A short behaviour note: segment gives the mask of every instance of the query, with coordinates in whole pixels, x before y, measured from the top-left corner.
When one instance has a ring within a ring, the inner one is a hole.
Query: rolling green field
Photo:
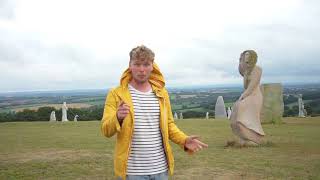
[[[203,141],[209,144],[209,148],[194,155],[185,154],[177,145],[172,144],[175,156],[175,172],[171,179],[183,180],[229,179],[320,179],[320,118],[307,118],[303,119],[293,118],[285,118],[285,123],[280,125],[264,124],[263,127],[267,135],[264,144],[258,147],[225,147],[227,141],[234,139],[227,120],[177,120],[178,126],[188,134],[200,135]],[[100,134],[100,121],[88,121],[86,122],[69,122],[65,123],[33,122],[0,123],[0,179],[113,179],[113,149],[115,142],[115,138],[106,139]]]

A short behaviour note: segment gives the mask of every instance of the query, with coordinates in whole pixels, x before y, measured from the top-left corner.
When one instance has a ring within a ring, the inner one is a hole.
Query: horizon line
[[[0,94],[21,93],[36,93],[55,92],[74,91],[86,91],[84,92],[93,91],[99,91],[106,90],[110,89],[110,87],[108,88],[89,88],[69,89],[55,89],[51,90],[45,89],[27,90],[7,91],[0,91]],[[244,86],[241,84],[217,84],[215,85],[189,85],[183,86],[185,85],[166,86],[166,88],[171,89],[183,89],[202,88],[224,88],[237,87]],[[287,86],[288,85],[307,85],[320,84],[320,82],[289,82],[285,83],[280,83]],[[263,84],[272,84],[270,83],[260,83]]]

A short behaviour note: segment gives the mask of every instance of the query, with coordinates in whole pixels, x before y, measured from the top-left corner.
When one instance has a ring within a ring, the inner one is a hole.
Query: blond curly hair
[[[138,46],[132,49],[129,54],[130,56],[130,63],[133,60],[145,61],[149,61],[153,62],[154,60],[155,55],[153,51],[144,45],[139,45],[141,46]]]

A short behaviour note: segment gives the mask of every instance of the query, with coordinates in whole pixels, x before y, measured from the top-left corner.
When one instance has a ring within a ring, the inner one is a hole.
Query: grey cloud
[[[5,19],[9,20],[14,18],[15,14],[15,0],[0,0],[0,19]]]
[[[58,44],[54,46],[49,46],[40,40],[41,39],[30,34],[23,34],[12,31],[11,32],[0,29],[0,70],[0,81],[3,86],[1,86],[0,91],[21,90],[44,89],[48,90],[53,89],[69,89],[102,87],[105,88],[118,82],[113,80],[106,82],[108,78],[117,79],[122,70],[117,70],[120,72],[115,72],[115,68],[111,69],[109,64],[102,59],[95,56],[95,54],[90,50],[74,45],[62,44]],[[114,57],[113,61],[117,64],[120,60]]]
[[[168,45],[167,49],[161,48],[162,58],[167,58],[162,67],[165,77],[172,85],[185,83],[185,78],[189,81],[207,82],[214,83],[214,79],[210,77],[221,77],[227,79],[231,83],[238,79],[242,83],[237,67],[239,55],[243,50],[250,49],[256,50],[259,56],[258,63],[263,69],[263,82],[273,82],[316,81],[320,75],[320,33],[320,23],[318,23],[320,0],[305,1],[289,19],[275,19],[269,22],[260,22],[254,25],[228,25],[218,38],[194,38],[184,37],[185,43],[181,43],[177,46]],[[127,67],[127,59],[123,60],[124,56],[116,55],[106,50],[106,57],[97,57],[93,50],[70,44],[58,44],[54,46],[46,44],[46,39],[41,38],[39,34],[16,32],[0,28],[0,66],[10,67],[0,72],[1,84],[7,84],[0,90],[29,89],[40,89],[47,88],[60,89],[64,88],[105,87],[118,84],[121,73]],[[0,18],[14,18],[14,2],[0,0]],[[18,71],[23,68],[32,75],[26,76]],[[31,66],[34,70],[27,69]],[[38,70],[42,67],[46,70]],[[47,83],[52,81],[54,85]]]
[[[12,64],[17,64],[22,65],[30,63],[44,62],[57,63],[66,63],[64,64],[73,63],[80,63],[87,62],[97,58],[93,55],[95,54],[89,50],[73,45],[62,44],[54,46],[47,45],[40,40],[40,37],[35,36],[31,34],[23,34],[16,32],[10,32],[6,30],[0,29],[0,39],[1,37],[0,46],[0,62],[6,62]]]
[[[298,80],[303,77],[309,76],[311,79],[314,78],[319,77],[320,73],[320,53],[318,49],[320,45],[320,37],[319,33],[320,28],[305,26],[297,27],[285,24],[275,24],[271,25],[260,25],[248,27],[242,26],[228,28],[224,33],[222,42],[203,39],[194,39],[193,41],[196,46],[196,49],[207,49],[210,55],[198,53],[197,57],[198,60],[202,58],[202,62],[206,63],[205,70],[215,69],[224,71],[231,76],[238,76],[237,66],[240,52],[247,49],[255,49],[258,53],[258,64],[263,67],[266,78],[274,78],[288,76],[295,76],[297,81]],[[216,63],[213,61],[221,61],[225,64]]]

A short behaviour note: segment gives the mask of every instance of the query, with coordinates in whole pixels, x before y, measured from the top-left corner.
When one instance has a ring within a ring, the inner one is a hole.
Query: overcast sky
[[[108,88],[118,85],[121,74],[128,66],[129,52],[133,47],[143,44],[152,49],[156,53],[155,61],[160,67],[165,77],[168,87],[191,85],[201,85],[242,84],[242,79],[238,72],[238,64],[239,54],[246,49],[254,49],[258,54],[258,65],[263,68],[262,83],[279,82],[283,83],[306,82],[319,82],[320,68],[320,1],[314,0],[241,0],[226,0],[222,1],[214,0],[205,1],[201,0],[188,1],[160,0],[156,1],[148,0],[125,1],[79,0],[0,0],[0,92],[13,91],[38,90],[85,89]]]

